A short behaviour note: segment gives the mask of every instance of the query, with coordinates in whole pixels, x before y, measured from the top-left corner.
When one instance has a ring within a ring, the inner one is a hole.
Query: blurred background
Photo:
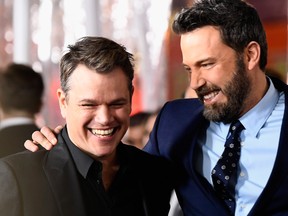
[[[35,70],[41,72],[45,80],[46,87],[43,110],[41,114],[40,126],[44,124],[52,127],[63,123],[59,110],[56,95],[56,90],[59,86],[59,77],[58,62],[67,45],[73,43],[82,36],[91,35],[108,37],[127,47],[128,51],[133,53],[137,60],[134,84],[136,89],[132,105],[133,110],[132,114],[143,111],[152,112],[156,110],[168,100],[183,97],[188,82],[187,76],[181,64],[182,58],[179,45],[179,37],[171,31],[171,23],[175,14],[182,8],[191,4],[194,0],[0,0],[0,68],[11,62],[31,64]],[[287,53],[288,49],[287,39],[288,19],[288,0],[248,0],[258,11],[266,29],[269,49],[268,54],[268,67],[274,75],[279,77],[287,83],[288,59]]]

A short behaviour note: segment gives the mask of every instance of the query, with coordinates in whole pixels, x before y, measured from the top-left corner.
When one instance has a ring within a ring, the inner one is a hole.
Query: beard
[[[204,103],[204,95],[208,92],[215,91],[221,91],[227,98],[227,103],[215,103],[211,105],[204,105],[204,109],[203,114],[206,119],[210,121],[214,121],[226,123],[230,123],[235,120],[239,118],[245,104],[245,100],[248,96],[248,95],[251,90],[251,83],[247,75],[243,58],[244,57],[240,56],[236,61],[236,71],[233,76],[231,80],[225,85],[223,89],[219,87],[214,85],[210,86],[204,86],[196,90],[196,92],[200,100]]]

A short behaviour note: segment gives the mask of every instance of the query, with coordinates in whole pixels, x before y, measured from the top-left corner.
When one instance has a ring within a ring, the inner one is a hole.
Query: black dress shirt
[[[115,177],[109,189],[105,191],[102,181],[102,164],[83,152],[72,143],[67,134],[66,128],[64,129],[62,134],[74,161],[79,173],[78,177],[81,184],[82,189],[87,211],[87,215],[114,216],[114,215],[137,216],[148,215],[145,211],[143,196],[143,190],[140,178],[137,171],[139,168],[134,166],[133,161],[130,161],[129,155],[126,155],[124,144],[120,144],[117,148],[117,153],[120,163],[120,168]]]

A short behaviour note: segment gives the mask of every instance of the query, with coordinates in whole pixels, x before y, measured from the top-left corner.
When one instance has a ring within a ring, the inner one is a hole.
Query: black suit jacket
[[[4,128],[0,131],[0,158],[15,153],[26,150],[24,147],[24,143],[27,139],[31,139],[31,134],[35,131],[40,129],[34,124],[24,124],[22,125],[17,125]]]
[[[60,134],[58,137],[58,143],[51,151],[41,150],[35,153],[27,152],[23,152],[0,159],[0,215],[11,216],[86,216],[85,207],[80,185],[78,178],[79,174],[75,166],[68,149]],[[128,161],[131,161],[131,165],[135,171],[135,181],[139,181],[141,189],[143,193],[143,206],[145,207],[147,216],[157,216],[166,215],[169,210],[169,204],[171,189],[170,167],[166,160],[153,156],[131,146],[120,144],[119,147],[126,152],[125,156]]]
[[[209,125],[208,121],[203,118],[203,105],[196,99],[182,99],[167,103],[163,108],[159,114],[156,121],[148,143],[145,147],[146,152],[165,157],[172,161],[178,169],[176,192],[178,196],[179,202],[185,215],[202,216],[228,216],[229,213],[221,200],[217,196],[211,185],[197,170],[195,163],[199,158],[201,151],[197,144],[197,138],[200,133],[203,133]],[[263,191],[248,215],[251,216],[287,216],[288,214],[288,88],[286,84],[276,79],[272,79],[275,86],[279,91],[283,91],[285,95],[285,107],[281,130],[278,150],[275,163],[270,177]],[[263,158],[263,167],[265,162]]]

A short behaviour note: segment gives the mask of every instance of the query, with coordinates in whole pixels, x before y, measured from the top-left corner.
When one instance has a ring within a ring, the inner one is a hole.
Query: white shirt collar
[[[251,134],[252,136],[256,137],[258,133],[265,123],[271,114],[275,107],[279,99],[279,93],[276,89],[273,83],[270,79],[271,78],[267,78],[269,82],[270,83],[269,88],[263,98],[250,110],[239,119],[245,128],[247,132]]]
[[[15,118],[10,118],[2,120],[1,119],[0,126],[0,130],[4,128],[16,125],[31,124],[35,123],[34,122],[34,120],[30,118],[26,117],[13,117]]]

